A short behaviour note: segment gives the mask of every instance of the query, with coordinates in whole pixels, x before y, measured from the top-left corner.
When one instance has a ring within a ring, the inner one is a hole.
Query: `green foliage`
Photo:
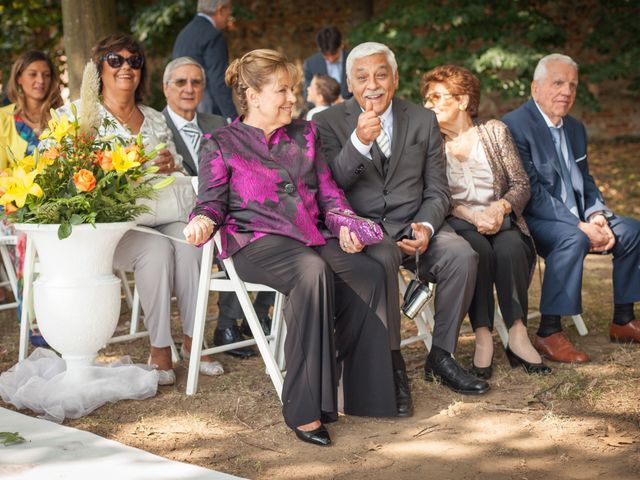
[[[589,76],[590,81],[597,83],[607,80],[630,79],[629,89],[636,93],[640,93],[640,9],[636,0],[610,0],[599,4],[593,15],[593,28],[585,41],[584,46],[595,50],[599,57],[597,61],[589,65],[585,65],[582,71]]]
[[[399,95],[420,102],[419,85],[422,74],[430,69],[442,64],[456,64],[468,68],[480,78],[483,90],[498,93],[505,99],[527,96],[535,64],[545,54],[562,49],[566,41],[565,29],[545,13],[552,2],[541,1],[494,0],[486,3],[475,0],[456,0],[436,2],[426,2],[422,0],[399,0],[378,17],[352,31],[349,36],[350,44],[354,45],[366,41],[377,41],[387,44],[396,53],[400,76]],[[585,87],[578,93],[582,101],[595,106],[594,100]]]
[[[17,56],[28,49],[42,50],[54,59],[62,53],[58,49],[63,29],[60,2],[56,0],[7,0],[0,3],[0,66],[1,78],[6,80],[9,75],[10,69]]]

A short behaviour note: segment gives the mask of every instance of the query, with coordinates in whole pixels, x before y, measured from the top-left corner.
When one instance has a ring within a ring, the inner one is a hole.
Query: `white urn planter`
[[[126,231],[135,226],[135,222],[92,224],[74,225],[70,237],[60,240],[57,236],[58,225],[15,224],[16,229],[25,233],[33,242],[38,255],[39,274],[33,286],[34,306],[38,326],[47,343],[59,353],[66,362],[67,372],[72,373],[92,364],[96,358],[98,350],[104,346],[114,333],[119,318],[121,302],[121,280],[113,275],[112,265],[115,248]]]

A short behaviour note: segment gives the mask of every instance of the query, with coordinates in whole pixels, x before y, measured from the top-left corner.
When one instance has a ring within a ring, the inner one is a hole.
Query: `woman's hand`
[[[176,165],[173,156],[169,150],[165,148],[159,151],[156,156],[152,162],[155,165],[160,168],[159,169],[158,173],[169,174],[176,171]]]
[[[504,220],[504,210],[500,204],[495,202],[481,212],[477,212],[476,221],[476,225],[478,229],[478,232],[484,235],[489,235],[497,233],[500,229]]]
[[[363,250],[364,246],[360,242],[356,234],[352,232],[351,233],[345,225],[340,228],[340,245],[343,251],[347,253],[357,253]]]
[[[204,243],[214,234],[215,224],[211,219],[203,215],[197,215],[188,224],[183,231],[187,242],[194,245],[200,245]]]

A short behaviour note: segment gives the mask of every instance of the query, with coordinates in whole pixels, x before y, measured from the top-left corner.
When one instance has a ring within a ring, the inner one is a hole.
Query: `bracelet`
[[[200,214],[193,217],[193,220],[200,220],[204,222],[210,227],[215,230],[216,224],[212,219],[205,215],[201,214]]]

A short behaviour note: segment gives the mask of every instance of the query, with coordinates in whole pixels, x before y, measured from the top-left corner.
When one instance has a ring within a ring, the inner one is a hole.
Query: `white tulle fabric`
[[[66,418],[78,418],[88,414],[106,403],[127,399],[139,400],[155,396],[158,384],[158,373],[150,367],[132,364],[128,356],[115,362],[84,367],[71,372],[66,372],[66,362],[50,349],[38,348],[27,358],[0,375],[0,398],[20,409],[27,408],[39,414],[41,418],[60,423]]]

